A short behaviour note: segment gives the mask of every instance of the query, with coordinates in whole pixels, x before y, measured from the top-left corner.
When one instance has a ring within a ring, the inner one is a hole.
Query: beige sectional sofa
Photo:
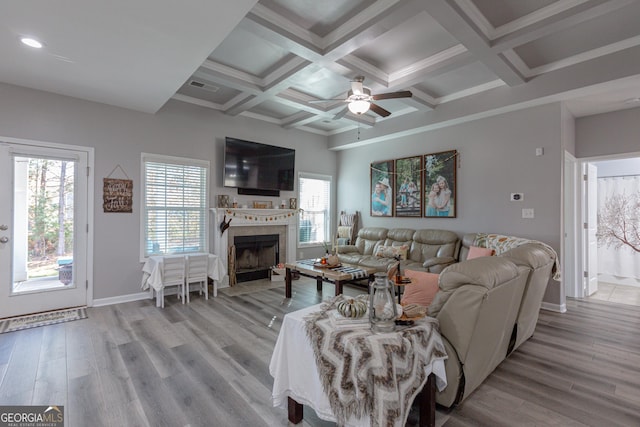
[[[406,245],[407,251],[407,259],[401,261],[401,268],[438,273],[449,265],[457,262],[461,241],[457,234],[451,231],[427,229],[418,230],[399,228],[392,229],[373,227],[366,227],[359,230],[355,243],[351,245],[337,246],[338,256],[341,262],[346,263],[376,268],[378,271],[385,272],[397,262],[395,258],[388,256],[377,256],[378,251],[381,247],[386,248],[398,248]]]
[[[493,256],[461,261],[446,268],[439,276],[439,290],[428,311],[429,315],[438,319],[442,336],[449,357],[445,363],[448,383],[446,389],[436,394],[436,402],[444,406],[450,407],[461,402],[513,351],[533,335],[545,290],[556,262],[556,252],[542,244],[532,242],[523,244]],[[464,235],[461,256],[465,256],[469,248],[468,243],[474,241],[475,235]]]
[[[436,402],[448,408],[461,402],[513,351],[533,335],[546,287],[557,264],[557,255],[553,249],[543,243],[511,236],[491,235],[476,233],[466,234],[460,239],[456,233],[444,230],[432,230],[392,229],[367,227],[359,230],[354,246],[338,246],[338,256],[342,262],[373,267],[380,271],[385,271],[397,262],[395,258],[375,256],[380,247],[399,247],[404,245],[408,247],[407,259],[401,262],[402,268],[439,273],[439,289],[427,313],[438,319],[442,336],[449,357],[445,363],[448,385],[443,391],[436,394]],[[492,248],[497,255],[467,260],[471,245]]]

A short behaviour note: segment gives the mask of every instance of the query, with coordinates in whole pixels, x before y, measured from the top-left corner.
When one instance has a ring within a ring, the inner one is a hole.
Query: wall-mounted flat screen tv
[[[225,142],[224,173],[224,186],[244,189],[293,191],[294,183],[295,150],[266,144],[226,137]]]

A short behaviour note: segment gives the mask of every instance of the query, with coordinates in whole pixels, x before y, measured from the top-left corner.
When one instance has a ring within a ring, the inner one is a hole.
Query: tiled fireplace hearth
[[[211,210],[211,252],[217,255],[228,269],[229,265],[228,260],[229,247],[234,244],[234,237],[239,236],[279,235],[279,262],[295,262],[296,240],[297,211],[288,209],[233,209],[219,208]],[[221,233],[220,228],[223,219],[230,221],[228,229]],[[220,283],[220,287],[228,287],[230,282],[227,274]]]

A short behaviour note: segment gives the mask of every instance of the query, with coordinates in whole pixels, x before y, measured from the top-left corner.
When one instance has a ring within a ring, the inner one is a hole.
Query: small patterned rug
[[[62,310],[52,311],[17,317],[10,318],[0,321],[0,333],[10,332],[37,327],[55,324],[70,321],[83,319],[87,318],[86,308],[73,308]]]

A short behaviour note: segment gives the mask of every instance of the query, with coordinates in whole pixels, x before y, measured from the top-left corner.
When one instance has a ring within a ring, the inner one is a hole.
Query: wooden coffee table
[[[357,269],[363,273],[356,274],[361,277],[354,277],[354,273],[342,271],[336,269],[313,266],[307,259],[293,263],[285,263],[286,270],[285,281],[285,298],[291,298],[291,285],[292,279],[291,270],[296,270],[302,275],[316,279],[318,292],[322,291],[322,282],[334,283],[335,287],[335,295],[342,294],[342,287],[344,282],[348,282],[356,280],[368,279],[376,272],[375,268],[366,267],[347,264],[340,265],[348,269]]]

